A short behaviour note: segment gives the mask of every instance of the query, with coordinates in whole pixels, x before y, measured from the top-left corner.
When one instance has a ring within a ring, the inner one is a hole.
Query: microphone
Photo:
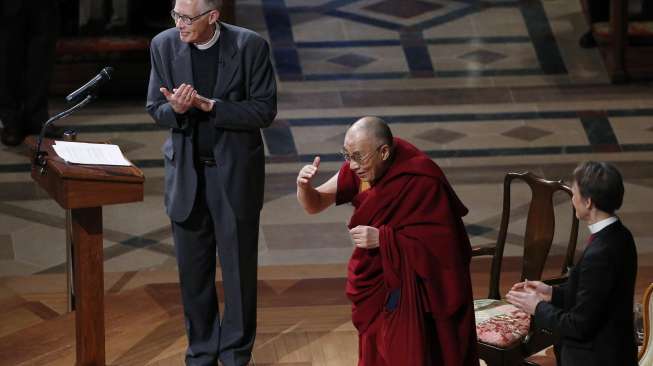
[[[78,89],[71,93],[65,98],[68,103],[75,103],[79,101],[89,95],[94,95],[96,93],[100,86],[110,80],[113,69],[112,67],[106,67],[101,70],[101,72],[88,82]]]
[[[109,80],[113,71],[113,67],[104,67],[101,72],[83,86],[71,93],[65,98],[68,103],[76,103],[74,106],[50,118],[44,123],[42,127],[36,143],[35,156],[33,161],[34,165],[38,166],[40,174],[45,174],[47,164],[46,159],[47,151],[40,151],[46,129],[56,121],[67,116],[89,104],[96,96],[97,89]]]

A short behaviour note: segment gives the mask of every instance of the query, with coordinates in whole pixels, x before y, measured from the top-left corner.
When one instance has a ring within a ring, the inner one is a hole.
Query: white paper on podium
[[[55,141],[53,148],[59,157],[69,163],[81,164],[102,165],[130,166],[132,164],[124,157],[118,145],[88,143],[59,141]]]

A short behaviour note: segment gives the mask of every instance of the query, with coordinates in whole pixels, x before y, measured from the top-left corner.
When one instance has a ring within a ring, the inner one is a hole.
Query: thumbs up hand
[[[313,163],[309,165],[305,165],[300,171],[297,178],[297,185],[301,188],[307,188],[311,187],[311,181],[313,177],[317,174],[320,162],[320,156],[315,156]]]

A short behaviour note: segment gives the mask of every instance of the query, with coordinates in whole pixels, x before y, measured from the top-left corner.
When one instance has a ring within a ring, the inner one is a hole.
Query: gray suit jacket
[[[215,100],[215,112],[209,121],[217,128],[216,143],[213,149],[216,162],[220,170],[220,186],[206,188],[223,190],[236,217],[242,219],[257,218],[263,203],[264,179],[264,150],[260,129],[270,125],[276,114],[276,84],[267,42],[253,31],[227,24],[221,23],[218,77],[212,95],[206,96]],[[170,128],[170,138],[164,143],[163,150],[165,166],[165,204],[167,213],[173,221],[184,221],[190,214],[196,194],[197,180],[193,159],[193,121],[186,117],[175,113],[158,88],[164,85],[169,91],[184,83],[194,85],[191,66],[190,45],[181,41],[177,28],[171,28],[157,35],[151,42],[151,69],[146,108],[156,123]]]

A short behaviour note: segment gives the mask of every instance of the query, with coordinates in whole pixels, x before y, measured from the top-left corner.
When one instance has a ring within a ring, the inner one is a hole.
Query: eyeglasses
[[[209,13],[215,9],[211,9],[206,11],[205,12],[194,17],[188,17],[190,16],[180,14],[173,10],[171,10],[170,14],[176,25],[176,23],[181,20],[182,23],[189,26],[193,24],[197,19]]]
[[[359,152],[355,152],[351,154],[349,154],[346,150],[342,149],[340,153],[345,161],[349,162],[353,161],[359,165],[361,165],[367,161],[371,156],[379,151],[385,144],[381,144],[373,151],[367,154],[363,155]]]

